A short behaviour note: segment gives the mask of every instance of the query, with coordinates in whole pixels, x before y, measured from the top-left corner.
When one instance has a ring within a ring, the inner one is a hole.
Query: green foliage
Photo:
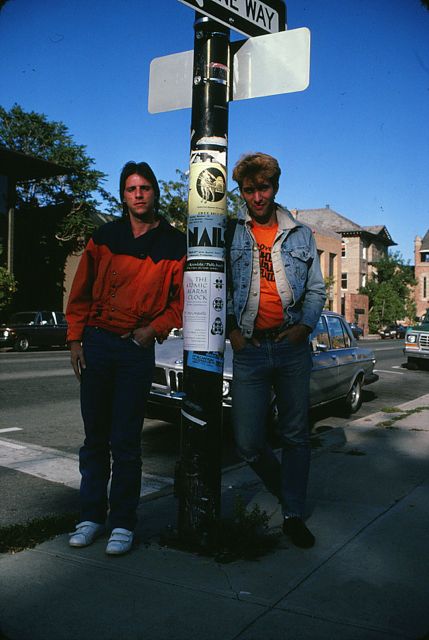
[[[273,550],[278,545],[279,535],[269,531],[269,515],[256,504],[252,511],[248,511],[243,500],[239,497],[235,501],[233,517],[221,520],[215,548],[213,555],[218,562],[226,563],[242,558],[248,560],[257,558]]]
[[[5,267],[0,267],[0,311],[3,311],[9,307],[12,301],[13,296],[17,289],[17,282],[13,276],[13,275],[9,273]]]
[[[325,303],[325,308],[329,310],[329,305],[333,295],[333,288],[335,285],[336,280],[334,276],[325,276],[324,279],[325,287],[327,295]]]
[[[54,515],[33,519],[24,524],[17,524],[8,526],[0,527],[0,553],[13,552],[18,552],[28,548],[32,548],[41,543],[58,535],[73,530],[78,519],[78,514],[64,514],[62,515]]]
[[[416,284],[412,269],[403,259],[399,251],[382,258],[377,264],[377,276],[371,279],[366,286],[359,289],[359,293],[368,295],[369,301],[369,330],[374,334],[381,326],[394,323],[401,319],[415,316],[415,304],[413,298],[413,288]]]
[[[182,231],[186,231],[187,221],[188,198],[189,182],[188,174],[180,169],[176,169],[177,179],[168,181],[160,180],[160,213],[166,217],[173,224]],[[229,217],[237,217],[238,210],[242,202],[241,198],[235,189],[231,191],[227,191],[227,212]]]
[[[236,496],[231,516],[222,518],[214,527],[213,531],[201,535],[197,531],[193,537],[188,531],[185,538],[181,537],[176,531],[169,529],[161,535],[160,541],[161,545],[172,547],[200,554],[206,556],[213,557],[216,562],[227,563],[241,559],[254,560],[275,549],[279,542],[279,534],[269,530],[269,516],[257,505],[249,512],[241,496]]]
[[[175,226],[182,231],[186,231],[187,217],[188,185],[188,177],[186,173],[176,168],[177,179],[168,181],[159,180],[161,194],[160,197],[160,212]]]
[[[45,115],[34,112],[26,112],[16,103],[9,111],[0,106],[0,144],[9,149],[59,164],[69,168],[69,174],[45,179],[36,179],[19,182],[17,186],[17,207],[39,207],[69,203],[69,212],[59,224],[57,231],[57,239],[79,246],[83,238],[91,229],[91,215],[101,206],[110,213],[117,213],[119,209],[118,202],[104,188],[105,174],[94,168],[95,160],[86,154],[86,147],[75,143],[66,125],[61,122],[49,121]]]

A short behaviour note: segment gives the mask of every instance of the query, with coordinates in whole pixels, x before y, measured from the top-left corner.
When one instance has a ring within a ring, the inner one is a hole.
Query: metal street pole
[[[224,238],[227,204],[226,192],[227,174],[228,98],[229,76],[229,28],[196,12],[195,25],[190,163],[188,211],[188,255],[184,280],[184,397],[182,402],[181,457],[176,470],[176,494],[179,499],[178,530],[181,539],[203,545],[215,535],[220,514],[221,492],[223,354],[225,338],[226,301],[225,256]]]
[[[8,227],[7,250],[7,270],[12,276],[14,273],[14,248],[15,226],[15,212],[16,190],[16,181],[12,176],[7,179],[7,195],[8,217]]]

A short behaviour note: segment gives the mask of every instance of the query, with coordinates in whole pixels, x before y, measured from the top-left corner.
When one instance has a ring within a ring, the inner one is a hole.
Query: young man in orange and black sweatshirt
[[[111,534],[105,552],[117,555],[129,551],[132,545],[141,485],[141,432],[154,369],[154,343],[166,338],[172,328],[182,326],[183,293],[182,288],[183,273],[186,256],[186,236],[173,227],[158,215],[159,187],[155,174],[146,162],[129,162],[123,168],[120,179],[120,192],[124,214],[123,219],[105,224],[94,232],[83,253],[73,283],[66,312],[72,366],[81,386],[81,406],[86,438],[79,454],[81,478],[81,519],[69,541],[71,547],[87,546],[105,531],[106,517]],[[109,496],[107,487],[111,476]]]

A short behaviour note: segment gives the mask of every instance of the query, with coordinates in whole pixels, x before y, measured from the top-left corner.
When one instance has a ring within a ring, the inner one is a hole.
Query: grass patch
[[[413,409],[405,410],[398,409],[392,408],[391,409],[387,408],[381,409],[385,413],[401,413],[398,415],[392,416],[389,420],[380,422],[376,426],[387,428],[392,428],[392,425],[396,422],[403,419],[407,416],[423,412],[421,411],[429,410],[429,406],[420,406]]]
[[[15,553],[25,549],[32,548],[39,544],[56,536],[73,530],[78,519],[78,514],[74,513],[72,514],[55,515],[32,519],[24,524],[17,524],[8,526],[0,527],[0,553],[10,552]]]
[[[402,413],[403,411],[402,409],[395,407],[385,407],[380,410],[384,413]]]
[[[161,545],[175,548],[196,553],[206,556],[213,557],[216,562],[227,563],[242,559],[249,560],[254,560],[274,550],[278,545],[280,534],[271,532],[268,527],[269,521],[269,515],[257,505],[250,511],[247,511],[243,500],[239,496],[234,503],[233,513],[230,518],[221,518],[216,531],[213,535],[206,536],[202,542],[181,539],[175,531],[161,537]]]

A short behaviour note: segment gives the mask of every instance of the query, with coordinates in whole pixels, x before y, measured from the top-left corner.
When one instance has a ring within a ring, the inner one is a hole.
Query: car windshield
[[[20,313],[16,313],[11,316],[10,320],[10,324],[35,324],[36,314],[32,312],[22,312]]]

